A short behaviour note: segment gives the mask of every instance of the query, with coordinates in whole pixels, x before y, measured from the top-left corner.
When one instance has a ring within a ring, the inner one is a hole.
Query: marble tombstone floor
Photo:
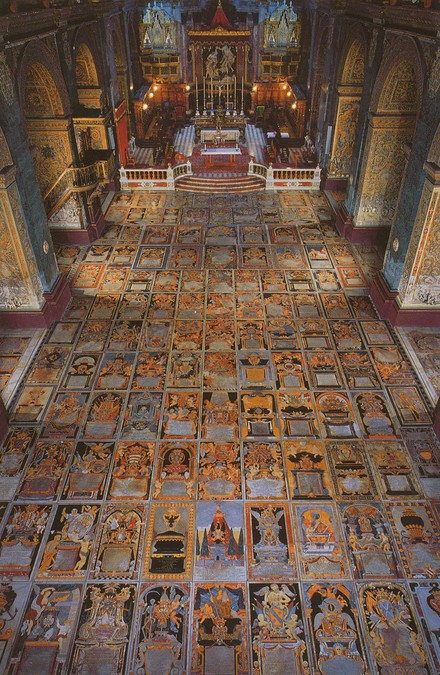
[[[337,235],[325,194],[255,194],[227,197],[171,194],[117,194],[106,216],[110,222],[102,238],[88,247],[64,246],[58,249],[59,265],[70,275],[74,297],[64,316],[45,337],[9,408],[13,426],[0,452],[1,546],[0,671],[5,673],[196,674],[216,675],[282,673],[420,675],[440,670],[439,448],[431,429],[431,405],[392,328],[378,318],[366,294],[367,283],[357,252]]]

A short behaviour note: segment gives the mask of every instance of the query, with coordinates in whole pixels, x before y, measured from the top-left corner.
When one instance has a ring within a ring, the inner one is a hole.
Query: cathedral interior
[[[55,0],[3,0],[0,13],[0,673],[42,675],[430,675],[440,670],[440,0]]]

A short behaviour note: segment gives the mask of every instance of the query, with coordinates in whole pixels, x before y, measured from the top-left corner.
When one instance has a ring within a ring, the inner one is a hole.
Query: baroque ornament
[[[12,104],[14,97],[14,89],[10,69],[8,64],[4,53],[0,53],[0,91],[5,101],[8,105]]]

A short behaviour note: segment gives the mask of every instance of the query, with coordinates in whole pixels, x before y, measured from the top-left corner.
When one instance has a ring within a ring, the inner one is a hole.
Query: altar
[[[237,156],[242,154],[241,148],[237,146],[231,147],[225,146],[215,147],[207,147],[205,144],[205,147],[201,149],[201,155],[207,158],[208,162],[212,165],[214,163],[219,160],[221,161],[227,156],[229,163],[236,163]]]
[[[231,141],[238,144],[240,137],[240,129],[237,128],[233,129],[221,129],[219,132],[219,129],[209,128],[211,129],[200,129],[200,140],[202,143],[211,142],[216,142],[220,132],[222,142],[226,142]]]

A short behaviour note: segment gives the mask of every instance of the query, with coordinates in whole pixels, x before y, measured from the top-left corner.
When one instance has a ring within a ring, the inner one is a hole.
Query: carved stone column
[[[4,328],[39,327],[50,327],[53,322],[60,319],[71,297],[70,289],[64,276],[60,274],[51,292],[44,292],[34,253],[25,223],[21,200],[15,178],[15,166],[9,165],[0,170],[0,325]],[[52,255],[52,247],[46,239],[43,243],[42,256]],[[2,414],[0,409],[0,436],[2,431]]]
[[[337,103],[333,139],[330,158],[329,169],[329,178],[334,179],[347,178],[350,172],[351,163],[355,138],[356,127],[358,120],[361,96],[362,92],[362,87],[346,85],[339,85],[337,92]]]
[[[431,163],[425,163],[424,170],[426,175],[418,210],[405,262],[399,289],[399,295],[402,307],[416,309],[425,309],[440,310],[440,167]],[[396,239],[393,245],[398,246],[398,242]]]
[[[15,178],[15,166],[6,166],[0,172],[0,312],[10,310],[40,310],[44,303],[43,290],[34,255],[31,247],[26,228],[19,194]],[[0,324],[4,320],[0,317]],[[47,252],[49,248],[47,243]]]
[[[402,179],[406,164],[405,145],[411,142],[414,130],[414,116],[402,116],[370,114],[369,125],[363,163],[354,212],[354,228],[390,228],[394,221]]]

